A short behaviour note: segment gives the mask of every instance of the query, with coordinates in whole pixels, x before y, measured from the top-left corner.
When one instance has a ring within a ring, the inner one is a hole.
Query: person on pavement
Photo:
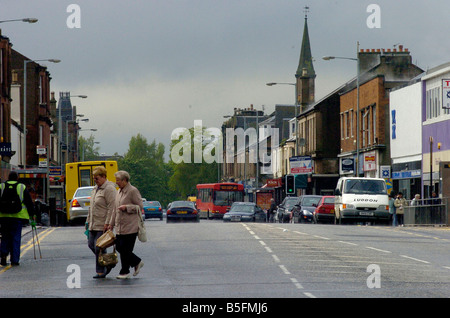
[[[0,229],[1,233],[0,254],[0,265],[7,266],[7,257],[10,256],[10,261],[12,266],[16,266],[19,265],[20,259],[20,253],[22,230],[23,224],[28,224],[30,217],[34,217],[35,213],[34,206],[29,192],[24,184],[18,182],[18,173],[12,170],[9,174],[8,181],[1,184],[1,195],[5,190],[7,186],[16,186],[16,189],[22,204],[22,209],[16,213],[8,211],[4,211],[0,212]]]
[[[116,183],[118,185],[119,189],[116,199],[115,217],[111,221],[110,229],[115,229],[116,235],[116,246],[117,250],[120,254],[121,265],[122,267],[118,276],[116,277],[119,279],[126,279],[130,278],[130,267],[134,267],[135,270],[133,276],[137,275],[144,264],[140,258],[133,253],[133,251],[139,228],[138,222],[141,217],[141,212],[143,208],[143,204],[141,195],[138,189],[130,184],[130,177],[127,171],[119,171],[115,173]]]
[[[110,272],[113,267],[103,267],[98,262],[98,257],[100,252],[106,253],[106,250],[102,251],[96,245],[97,239],[108,229],[115,210],[115,203],[117,192],[115,184],[107,179],[107,170],[102,166],[94,167],[93,174],[94,181],[96,185],[93,190],[90,201],[90,207],[87,218],[89,232],[88,239],[88,246],[94,254],[96,259],[96,275],[92,278],[104,278]]]

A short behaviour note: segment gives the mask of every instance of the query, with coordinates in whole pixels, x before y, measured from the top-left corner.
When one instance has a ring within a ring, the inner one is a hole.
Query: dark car
[[[266,222],[266,215],[264,211],[258,206],[253,202],[234,202],[229,211],[229,212],[225,213],[223,217],[223,221],[226,222]]]
[[[317,223],[328,222],[330,223],[334,223],[335,214],[334,211],[334,196],[323,196],[320,200],[318,205],[313,214],[313,222],[317,224]]]
[[[314,211],[319,204],[320,200],[323,197],[320,195],[303,195],[300,200],[295,206],[293,210],[293,214],[294,222],[303,223],[312,222],[313,216]]]
[[[145,201],[143,202],[143,206],[145,217],[145,219],[154,218],[158,218],[163,221],[163,213],[161,204],[157,201]]]
[[[197,210],[193,202],[189,201],[173,201],[169,206],[166,212],[166,222],[168,223],[172,221],[192,221],[199,222],[199,215]]]
[[[278,207],[277,213],[278,221],[281,223],[289,223],[291,219],[291,214],[294,208],[295,204],[297,204],[298,203],[300,198],[298,197],[286,197]]]

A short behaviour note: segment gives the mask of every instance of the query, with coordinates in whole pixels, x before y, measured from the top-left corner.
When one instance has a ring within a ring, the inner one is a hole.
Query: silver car
[[[90,203],[91,194],[94,186],[87,186],[83,187],[79,187],[75,192],[73,197],[70,201],[70,206],[69,210],[70,216],[70,221],[74,221],[76,219],[86,218],[88,214]]]

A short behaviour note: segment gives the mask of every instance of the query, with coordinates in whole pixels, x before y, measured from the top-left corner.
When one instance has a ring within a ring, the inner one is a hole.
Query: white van
[[[386,184],[385,180],[380,178],[368,178],[346,177],[341,177],[338,181],[335,191],[335,224],[342,224],[348,221],[373,221],[387,224],[390,218],[389,211],[389,201]]]

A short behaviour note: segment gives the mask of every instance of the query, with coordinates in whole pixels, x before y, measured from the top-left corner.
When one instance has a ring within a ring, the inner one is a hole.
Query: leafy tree
[[[207,163],[203,155],[206,147],[210,147],[212,143],[207,143],[211,136],[209,132],[203,127],[196,127],[182,131],[179,139],[172,140],[171,147],[171,157],[169,164],[173,172],[168,183],[170,190],[176,193],[179,199],[185,200],[190,195],[196,195],[196,185],[202,183],[210,183],[217,182],[218,167],[217,160],[211,163]],[[211,155],[215,157],[215,148],[211,151]],[[200,150],[202,155],[200,161],[198,157]],[[195,149],[197,147],[202,149]],[[197,159],[195,157],[197,152]]]
[[[78,141],[79,150],[79,154],[80,156],[79,161],[84,161],[95,160],[99,155],[99,146],[96,146],[95,138],[92,134],[89,138],[84,138],[83,136],[79,136]]]
[[[140,134],[132,137],[129,143],[129,149],[122,159],[118,160],[119,169],[127,171],[131,178],[130,182],[140,190],[141,196],[149,200],[159,200],[163,206],[172,201],[172,195],[168,187],[168,182],[170,170],[164,160],[164,154],[165,148],[163,144],[159,143],[157,144],[155,140],[148,145],[147,139]]]

